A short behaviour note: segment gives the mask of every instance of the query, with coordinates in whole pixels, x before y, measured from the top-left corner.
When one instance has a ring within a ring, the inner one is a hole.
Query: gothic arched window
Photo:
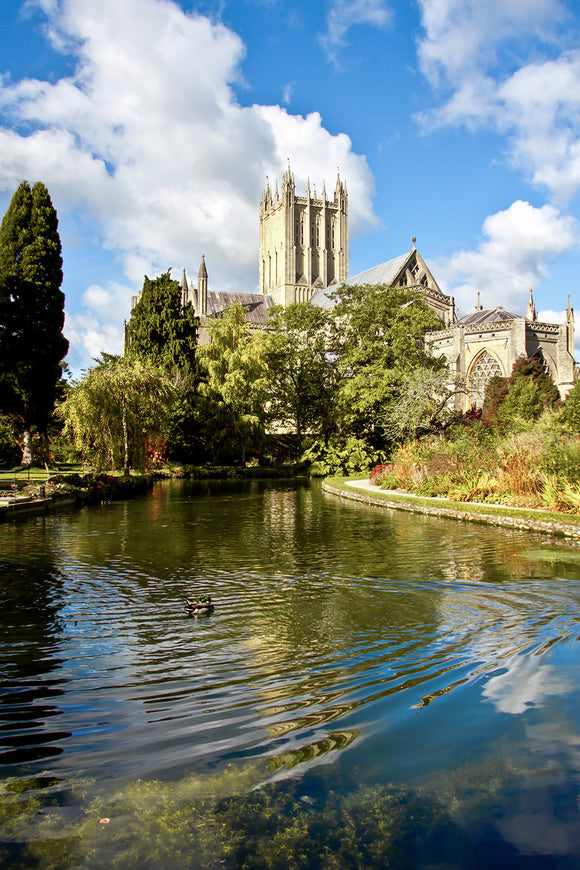
[[[503,376],[500,365],[494,357],[485,349],[476,359],[471,370],[469,380],[469,388],[472,408],[482,408],[485,395],[485,391],[490,380],[496,376],[501,377]]]
[[[533,359],[538,362],[540,368],[543,374],[550,376],[552,376],[550,366],[542,349],[540,348],[534,355]]]

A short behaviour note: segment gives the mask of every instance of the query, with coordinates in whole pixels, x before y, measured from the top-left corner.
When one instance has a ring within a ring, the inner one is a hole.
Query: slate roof
[[[364,285],[368,284],[372,285],[381,284],[391,285],[412,252],[411,251],[350,277],[344,282],[317,291],[311,298],[311,303],[319,307],[328,309],[334,306],[334,302],[328,297],[340,286]]]
[[[215,291],[207,291],[207,316],[215,316],[225,311],[228,306],[236,303],[242,305],[246,311],[246,319],[250,325],[264,326],[268,319],[268,311],[274,304],[271,297],[258,294],[251,294],[239,292]]]
[[[507,310],[500,306],[482,310],[477,310],[463,317],[456,322],[453,326],[469,325],[492,322],[507,321],[520,319],[524,319],[521,316]]]

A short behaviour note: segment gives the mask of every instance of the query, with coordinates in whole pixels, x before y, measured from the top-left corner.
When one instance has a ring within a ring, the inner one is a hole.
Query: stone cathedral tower
[[[348,277],[348,197],[346,187],[338,176],[333,199],[328,201],[324,183],[321,198],[317,198],[315,189],[312,196],[308,181],[305,197],[296,196],[294,177],[289,167],[283,175],[281,196],[276,185],[274,197],[268,183],[260,202],[259,279],[260,294],[271,296],[275,304],[287,305],[310,300],[315,291],[345,281]]]

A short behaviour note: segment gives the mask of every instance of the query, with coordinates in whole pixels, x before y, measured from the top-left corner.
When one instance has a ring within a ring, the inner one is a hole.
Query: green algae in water
[[[313,780],[325,793],[306,794],[307,783],[299,777],[264,783],[265,769],[260,765],[233,766],[212,777],[188,776],[176,784],[136,781],[109,795],[88,796],[92,784],[84,779],[67,786],[68,805],[63,806],[62,782],[42,786],[35,790],[6,783],[0,794],[3,842],[0,852],[1,866],[53,870],[72,868],[196,868],[207,870],[324,870],[392,868],[399,870],[449,861],[449,843],[476,857],[479,843],[467,839],[457,820],[490,814],[506,789],[522,786],[549,773],[558,774],[550,764],[534,770],[524,763],[506,757],[477,765],[468,765],[413,790],[401,784],[357,785],[332,777]]]

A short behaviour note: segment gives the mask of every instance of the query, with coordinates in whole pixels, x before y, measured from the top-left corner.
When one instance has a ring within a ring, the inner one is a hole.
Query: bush
[[[365,472],[383,458],[382,452],[374,450],[362,440],[352,436],[344,440],[334,436],[326,446],[322,439],[318,439],[302,454],[300,461],[310,465],[310,472],[312,476],[325,476],[339,474],[350,475]]]
[[[396,489],[396,477],[393,463],[389,463],[387,464],[379,464],[370,472],[369,480],[371,484],[384,489]]]

